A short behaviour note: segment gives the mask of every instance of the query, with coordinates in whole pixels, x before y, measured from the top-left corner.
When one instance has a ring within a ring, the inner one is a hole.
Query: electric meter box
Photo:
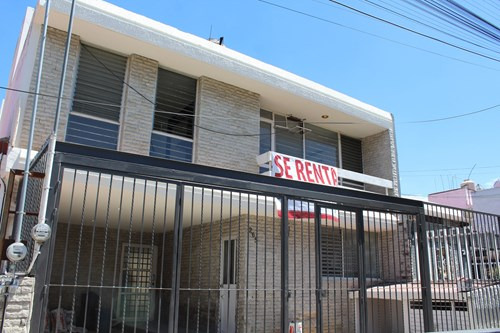
[[[38,224],[33,227],[31,233],[33,239],[37,242],[41,243],[46,241],[50,238],[51,234],[51,229],[49,225],[44,223],[40,224]]]
[[[8,259],[12,262],[16,262],[21,261],[25,258],[27,254],[27,250],[26,246],[22,243],[20,242],[16,242],[8,246],[6,253]]]

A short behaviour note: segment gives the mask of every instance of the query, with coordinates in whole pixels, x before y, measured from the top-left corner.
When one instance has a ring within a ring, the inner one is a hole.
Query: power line
[[[454,48],[459,49],[466,52],[477,55],[484,58],[489,59],[496,62],[500,62],[500,59],[495,58],[460,46],[426,34],[420,32],[406,27],[396,23],[392,22],[371,14],[358,9],[347,5],[342,3],[335,0],[328,0],[336,4],[371,18],[393,26],[412,33],[435,41]],[[263,0],[257,0],[260,1],[265,1]]]
[[[400,171],[401,172],[427,172],[446,171],[451,171],[466,170],[470,170],[470,167],[466,167],[462,168],[454,168],[434,169],[419,169]],[[492,166],[483,166],[475,167],[478,169],[485,169],[496,168],[500,168],[500,165],[496,165]]]
[[[244,118],[221,116],[208,116],[167,111],[154,109],[153,111],[156,113],[196,118],[224,119],[225,120],[240,120],[245,121],[249,119]],[[423,123],[447,120],[462,117],[479,113],[498,107],[500,104],[480,110],[439,119],[420,120],[416,121],[403,122],[400,124],[406,124]],[[363,121],[357,122],[346,122],[338,121],[340,122],[328,121],[303,121],[307,124],[318,125],[352,125],[365,124],[368,123]],[[121,107],[121,105],[81,99],[74,99],[70,97],[60,97],[65,100],[72,100],[75,102],[95,105],[115,107]],[[28,91],[4,86],[0,86],[0,89],[22,93],[36,95],[35,92]],[[51,98],[58,98],[58,96],[44,93],[39,93],[39,96]],[[261,134],[249,134],[244,136],[257,136]],[[200,125],[192,124],[196,127]],[[124,84],[129,85],[128,83],[123,82]],[[152,103],[148,98],[147,100]],[[235,136],[241,136],[240,134]]]
[[[442,121],[459,118],[467,116],[484,112],[496,108],[500,106],[500,103],[496,105],[492,106],[479,110],[471,112],[461,114],[447,117],[433,119],[423,120],[405,122],[402,123],[412,124],[421,123],[426,123]]]
[[[433,51],[388,38],[369,32],[343,24],[314,15],[272,2],[264,0],[257,0],[257,1],[288,11],[308,17],[327,23],[342,27],[343,28],[351,30],[367,35],[390,42],[400,45],[445,58],[475,66],[481,67],[495,71],[500,71],[499,69],[494,68],[461,59],[454,57],[445,55],[438,52]]]

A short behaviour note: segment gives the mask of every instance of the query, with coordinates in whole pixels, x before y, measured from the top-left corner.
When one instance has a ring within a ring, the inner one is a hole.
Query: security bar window
[[[328,227],[323,227],[321,232],[322,234],[321,244],[322,266],[322,277],[357,277],[359,273],[358,257],[357,250],[357,237],[356,230],[341,229]],[[365,273],[368,278],[380,278],[380,260],[378,244],[378,238],[381,236],[374,232],[364,232],[365,242]]]
[[[86,145],[116,150],[118,139],[120,114],[124,79],[127,59],[122,56],[82,44],[80,55],[72,109],[68,121],[66,133],[66,141]]]
[[[197,80],[163,69],[159,69],[157,85],[155,111],[152,137],[151,135],[150,155],[153,156],[189,162],[192,160],[193,130]]]

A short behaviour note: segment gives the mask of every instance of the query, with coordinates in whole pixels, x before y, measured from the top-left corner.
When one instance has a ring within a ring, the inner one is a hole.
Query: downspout
[[[55,151],[56,140],[62,104],[62,97],[64,89],[67,66],[71,41],[76,0],[72,0],[70,15],[68,26],[67,36],[63,63],[60,82],[55,116],[53,129],[49,140],[50,140],[47,152],[46,168],[45,173],[40,204],[40,208],[38,218],[38,224],[46,224],[46,216],[50,187]],[[40,252],[41,243],[36,242],[35,245],[33,258],[28,269],[27,273],[29,273],[33,267],[36,260]]]
[[[21,191],[19,204],[19,208],[16,212],[16,221],[17,219],[15,234],[15,242],[18,243],[21,241],[21,232],[25,214],[25,206],[27,191],[27,186],[29,178],[29,171],[31,160],[31,155],[35,126],[36,116],[38,105],[44,56],[47,34],[47,30],[50,5],[50,0],[47,0],[46,4],[41,45],[39,56],[38,69],[35,92],[33,108],[31,116],[30,130],[29,134],[27,150],[23,175],[23,180],[21,184]]]

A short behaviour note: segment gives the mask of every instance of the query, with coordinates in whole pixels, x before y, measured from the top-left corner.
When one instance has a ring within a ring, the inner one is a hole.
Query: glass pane
[[[260,116],[261,118],[265,118],[271,120],[272,120],[272,112],[264,110],[261,109],[260,112]]]
[[[305,133],[305,147],[306,159],[309,160],[333,166],[338,166],[338,133],[324,129],[314,125],[306,124],[306,128],[310,130]]]
[[[121,108],[123,85],[127,58],[82,44],[79,62],[78,74],[75,87],[74,98],[72,109],[73,111],[114,121],[119,121]],[[78,102],[81,100],[99,102],[95,104],[83,102]]]
[[[151,137],[150,152],[150,156],[164,158],[181,161],[190,162],[192,161],[192,142],[168,136],[159,134],[153,133]]]
[[[196,86],[197,82],[195,79],[163,69],[159,69],[157,86],[154,125],[154,130],[177,135],[188,138],[193,138],[193,119],[196,95]]]
[[[275,132],[276,150],[277,152],[301,158],[303,157],[303,136],[301,128],[302,124],[301,122],[288,119],[288,122],[284,116],[275,115]]]
[[[79,144],[96,147],[116,150],[117,144],[119,125],[93,119],[70,114],[67,127],[66,137],[65,141]]]
[[[264,122],[260,122],[260,142],[259,153],[261,154],[272,150],[271,145],[271,124],[269,123]]]

